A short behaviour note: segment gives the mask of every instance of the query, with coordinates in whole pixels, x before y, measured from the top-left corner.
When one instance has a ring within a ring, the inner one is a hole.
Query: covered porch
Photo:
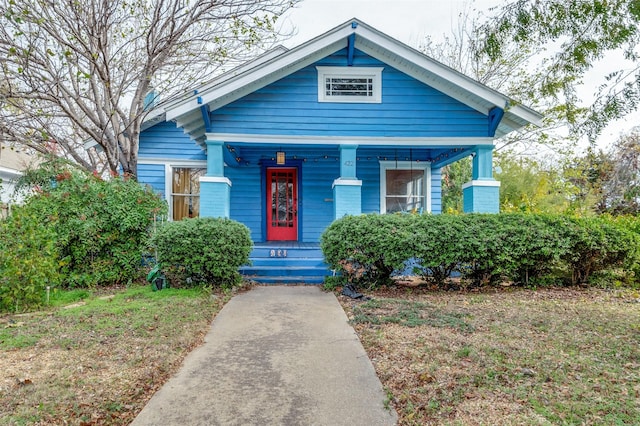
[[[453,140],[416,140],[409,138],[353,138],[330,141],[325,138],[320,141],[302,141],[300,137],[295,144],[285,138],[261,137],[250,141],[239,141],[226,135],[207,135],[207,172],[201,179],[201,216],[232,217],[232,209],[243,202],[233,198],[235,181],[242,185],[248,174],[253,173],[253,185],[260,188],[260,200],[244,192],[246,202],[253,198],[253,209],[260,208],[266,213],[268,200],[277,199],[278,191],[269,194],[267,169],[295,169],[297,182],[290,190],[288,203],[281,207],[293,215],[301,213],[305,206],[325,211],[330,203],[330,220],[363,213],[386,213],[404,211],[441,213],[440,171],[442,167],[470,156],[473,160],[472,180],[463,186],[465,212],[497,213],[499,209],[499,183],[493,177],[493,141],[489,138],[457,138]],[[260,241],[273,240],[263,235]],[[411,173],[396,172],[404,170]]]

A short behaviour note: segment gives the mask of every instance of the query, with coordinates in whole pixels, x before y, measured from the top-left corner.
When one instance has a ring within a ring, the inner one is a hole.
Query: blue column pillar
[[[207,176],[224,176],[224,159],[223,155],[224,143],[223,141],[212,141],[206,140],[207,150]]]
[[[362,181],[357,179],[356,174],[356,161],[357,145],[340,145],[340,177],[333,182],[334,204],[334,219],[340,218],[346,215],[357,215],[361,214],[361,191]]]
[[[340,145],[340,177],[344,179],[356,179],[356,159],[357,145]]]
[[[463,209],[465,213],[499,213],[499,192],[500,182],[493,179],[493,166],[492,161],[493,145],[480,145],[475,148],[472,163],[472,180],[466,183],[462,186],[463,192]]]
[[[472,161],[472,180],[487,179],[493,179],[493,174],[492,155],[494,147],[491,145],[483,145],[475,147],[474,154]]]
[[[224,142],[220,141],[211,141],[207,140],[207,175],[200,178],[200,217],[220,217],[229,218],[230,214],[230,192],[231,182],[228,178],[224,177],[224,160],[223,156]]]

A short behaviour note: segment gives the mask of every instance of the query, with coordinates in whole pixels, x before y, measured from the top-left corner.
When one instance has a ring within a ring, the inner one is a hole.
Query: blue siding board
[[[316,65],[346,65],[346,48],[338,52],[211,113],[215,132],[225,133],[275,134],[339,136],[372,136],[407,137],[488,136],[487,117],[465,105],[377,60],[357,51],[353,66],[382,66],[382,104],[317,102],[317,78]]]
[[[310,242],[319,241],[321,235],[324,230],[333,220],[333,196],[332,183],[340,174],[338,161],[329,161],[325,160],[316,162],[307,162],[302,165],[304,170],[302,186],[302,208],[301,213],[304,218],[304,242]],[[339,154],[337,149],[326,154],[333,156],[338,156]]]
[[[138,163],[138,181],[149,185],[158,193],[163,197],[165,196],[165,172],[164,165],[152,164],[148,164]]]
[[[145,158],[163,158],[197,160],[206,160],[206,154],[202,147],[201,147],[172,122],[163,122],[143,131],[140,136],[140,140],[139,157],[141,160]]]
[[[318,152],[311,148],[287,149],[288,158],[295,156],[301,160],[307,158],[306,162],[301,162],[299,189],[299,218],[302,222],[303,228],[300,232],[302,242],[319,242],[320,235],[333,219],[332,186],[333,180],[339,176],[339,162],[334,159],[339,155],[337,147],[326,152],[329,158],[321,160],[317,159]],[[231,208],[230,217],[248,226],[251,232],[251,238],[255,241],[264,241],[263,219],[266,213],[266,200],[263,189],[264,183],[261,176],[262,167],[258,165],[261,159],[269,160],[274,153],[272,148],[257,148],[247,153],[243,160],[248,161],[252,166],[235,168],[225,167],[225,175],[232,181],[231,194]]]
[[[380,213],[380,165],[375,152],[362,152],[359,149],[358,156],[361,160],[357,161],[356,172],[356,176],[363,182],[361,195],[362,205],[362,213]]]
[[[262,233],[263,204],[261,188],[262,184],[260,174],[260,169],[256,167],[235,168],[225,167],[225,175],[231,180],[232,184],[230,195],[230,218],[238,221],[244,224],[250,229],[252,241],[264,241]]]

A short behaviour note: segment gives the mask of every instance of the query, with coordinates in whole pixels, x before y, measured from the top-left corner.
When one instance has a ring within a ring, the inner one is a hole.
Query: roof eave
[[[495,106],[505,109],[505,120],[512,122],[506,127],[516,130],[530,123],[540,126],[543,116],[528,108],[520,105],[510,106],[510,98],[441,63],[371,27],[356,19],[352,19],[297,47],[283,53],[266,57],[256,65],[247,67],[239,67],[224,75],[213,84],[201,90],[196,94],[184,97],[179,101],[166,105],[156,118],[163,114],[165,120],[178,120],[206,103],[213,110],[219,108],[319,60],[324,57],[347,46],[347,38],[352,34],[356,33],[355,44],[358,49],[392,66],[485,114]],[[506,129],[503,123],[500,130]]]
[[[292,73],[317,60],[346,46],[346,37],[354,31],[351,27],[340,26],[330,31],[259,65],[243,71],[221,83],[201,91],[196,95],[174,107],[167,107],[166,112],[166,120],[172,120],[204,104],[208,104],[212,107],[220,107],[221,103],[217,101],[233,93],[256,85],[260,88],[276,80]],[[234,100],[242,96],[234,96]],[[231,102],[227,100],[224,104]]]

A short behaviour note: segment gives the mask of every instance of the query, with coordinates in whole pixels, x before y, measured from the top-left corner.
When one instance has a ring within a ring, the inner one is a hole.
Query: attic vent
[[[318,102],[341,102],[364,103],[381,103],[381,79],[382,67],[324,67],[318,66]]]

